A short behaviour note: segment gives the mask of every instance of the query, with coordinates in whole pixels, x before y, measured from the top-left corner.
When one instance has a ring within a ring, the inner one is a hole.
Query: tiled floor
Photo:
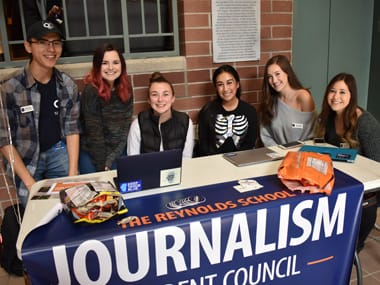
[[[363,273],[363,285],[380,285],[380,230],[374,229],[367,240],[364,248],[359,255]],[[8,275],[0,266],[0,285],[25,285],[25,281],[23,277],[12,276]],[[357,284],[355,267],[353,269],[350,285],[354,285]],[[380,209],[379,207],[377,218],[377,224],[380,225]]]
[[[363,285],[380,285],[380,230],[374,229],[367,240],[364,249],[360,252],[359,256],[362,267],[363,275]],[[351,275],[351,280],[350,285],[357,284],[355,268]],[[377,225],[380,225],[380,208],[378,208],[377,215]]]

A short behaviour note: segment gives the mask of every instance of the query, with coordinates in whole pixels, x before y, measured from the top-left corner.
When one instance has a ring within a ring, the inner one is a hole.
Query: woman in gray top
[[[357,90],[356,81],[353,75],[345,73],[339,73],[331,80],[326,89],[322,105],[322,109],[317,121],[316,130],[316,136],[323,138],[330,144],[340,147],[345,147],[358,149],[359,154],[376,161],[380,162],[380,123],[368,112],[364,110],[357,105]],[[377,207],[376,193],[369,193],[364,195],[365,206],[363,208],[357,248],[360,250],[364,245],[364,241],[375,224]]]
[[[292,141],[301,140],[312,138],[315,121],[317,115],[313,98],[309,90],[303,87],[299,81],[288,60],[284,55],[278,55],[269,59],[265,67],[263,84],[262,89],[262,99],[260,107],[260,137],[264,146],[269,146],[287,143]]]

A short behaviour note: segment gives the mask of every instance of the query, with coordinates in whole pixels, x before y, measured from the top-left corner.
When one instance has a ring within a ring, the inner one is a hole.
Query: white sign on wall
[[[213,63],[244,61],[257,60],[260,58],[260,0],[212,0],[212,21],[213,43]]]

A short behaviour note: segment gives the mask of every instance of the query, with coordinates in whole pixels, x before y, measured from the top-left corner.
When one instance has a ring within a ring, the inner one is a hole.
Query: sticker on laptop
[[[125,182],[120,184],[119,191],[124,194],[124,193],[128,193],[132,192],[141,191],[142,189],[142,182],[141,180],[137,180],[135,181]]]
[[[160,187],[173,185],[180,184],[181,180],[181,168],[179,167],[180,168],[176,168],[161,170],[160,173]]]

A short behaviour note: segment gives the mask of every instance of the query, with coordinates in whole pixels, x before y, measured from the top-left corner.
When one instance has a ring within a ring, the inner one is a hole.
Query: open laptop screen
[[[116,182],[118,189],[121,193],[126,193],[167,186],[175,185],[181,183],[182,157],[182,149],[175,149],[173,150],[169,150],[158,152],[154,152],[122,157],[117,160],[117,175]]]

